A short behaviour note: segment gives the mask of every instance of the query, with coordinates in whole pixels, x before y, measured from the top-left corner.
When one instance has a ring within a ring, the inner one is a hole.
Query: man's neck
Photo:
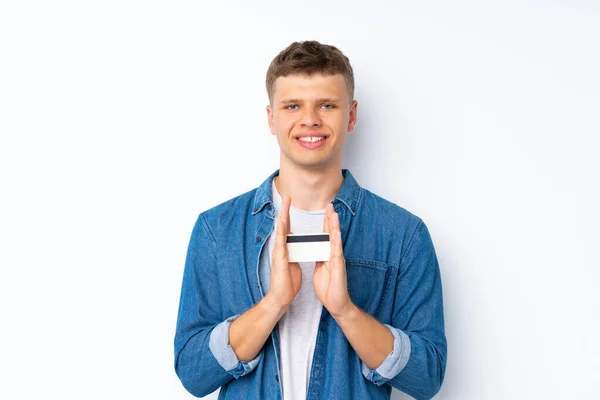
[[[308,170],[295,167],[288,167],[281,165],[279,174],[275,179],[275,185],[279,193],[282,197],[286,195],[291,197],[291,205],[296,208],[305,211],[313,211],[325,209],[327,204],[332,200],[339,191],[344,179],[342,173],[341,167],[337,166],[333,166],[324,170]]]

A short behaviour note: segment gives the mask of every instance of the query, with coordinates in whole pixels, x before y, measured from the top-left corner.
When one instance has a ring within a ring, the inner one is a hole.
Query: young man
[[[204,396],[221,387],[219,399],[390,399],[392,386],[420,400],[434,397],[444,380],[446,352],[440,271],[432,242],[424,222],[404,209],[361,187],[340,161],[347,133],[353,131],[357,118],[357,102],[353,100],[354,82],[350,61],[335,47],[309,41],[292,44],[273,59],[266,76],[270,104],[267,108],[269,126],[280,147],[280,167],[257,188],[201,213],[193,230],[186,259],[175,340],[175,369],[185,388],[196,397]],[[287,257],[286,234],[329,232],[331,257],[327,262],[291,263]]]

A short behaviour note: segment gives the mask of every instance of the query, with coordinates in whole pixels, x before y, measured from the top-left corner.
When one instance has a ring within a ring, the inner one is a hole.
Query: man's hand
[[[270,287],[266,297],[272,305],[283,310],[287,309],[297,294],[301,286],[302,278],[302,272],[298,262],[288,262],[287,243],[286,245],[287,234],[290,233],[290,226],[289,209],[292,199],[288,196],[283,196],[281,215],[277,222],[275,243],[272,255],[271,274],[271,278]]]
[[[313,278],[313,284],[316,295],[321,302],[327,309],[333,317],[341,316],[351,310],[354,304],[352,302],[348,292],[347,283],[346,265],[343,253],[341,234],[338,216],[334,209],[332,203],[327,203],[324,225],[324,232],[329,233],[331,249],[329,261],[321,262],[316,262]]]
[[[289,210],[291,199],[284,195],[281,215],[277,223],[275,243],[272,257],[270,289],[264,298],[232,322],[229,329],[229,342],[239,360],[248,361],[254,359],[261,350],[273,329],[285,312],[300,289],[302,278],[301,270],[298,263],[288,263],[286,237],[290,229]]]

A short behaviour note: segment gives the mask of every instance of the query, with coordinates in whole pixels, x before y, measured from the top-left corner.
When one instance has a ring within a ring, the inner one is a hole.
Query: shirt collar
[[[346,206],[354,216],[356,213],[361,192],[361,188],[353,176],[348,169],[342,169],[342,174],[344,178],[342,185],[336,196],[331,202],[332,203],[340,202]],[[279,175],[279,169],[277,169],[258,187],[255,196],[253,211],[253,215],[259,212],[268,204],[271,209],[273,201],[271,184],[274,177]]]

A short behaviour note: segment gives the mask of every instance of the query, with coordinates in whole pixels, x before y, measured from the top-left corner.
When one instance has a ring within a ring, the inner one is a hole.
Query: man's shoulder
[[[394,241],[399,240],[402,245],[402,253],[407,249],[417,236],[429,235],[424,222],[421,218],[405,208],[392,201],[363,188],[362,199],[364,215],[367,218],[361,219],[362,223],[375,227],[384,236]]]
[[[241,217],[245,215],[251,214],[257,188],[255,188],[224,201],[201,212],[200,216],[210,223],[217,223],[225,218],[229,216],[234,216]]]
[[[390,221],[391,222],[400,222],[412,225],[416,225],[423,221],[416,215],[402,206],[367,189],[362,188],[362,199],[361,201],[368,212],[371,213],[381,219]]]

